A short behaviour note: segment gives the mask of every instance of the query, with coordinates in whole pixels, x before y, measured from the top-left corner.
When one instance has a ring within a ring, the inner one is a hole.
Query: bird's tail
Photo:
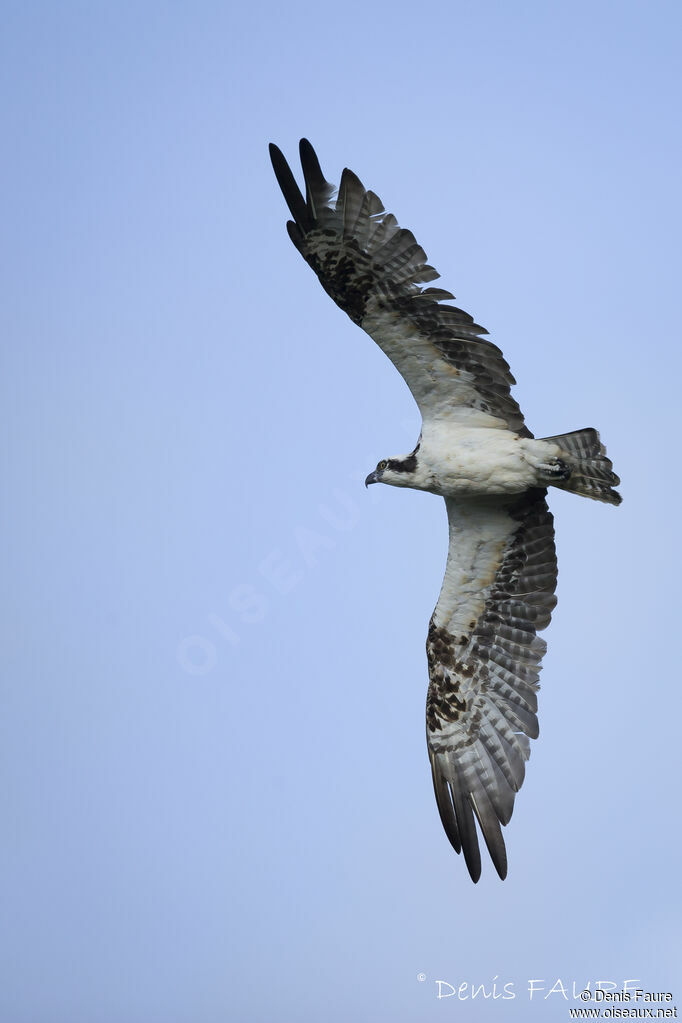
[[[612,462],[606,455],[606,449],[600,441],[599,433],[592,427],[542,439],[556,444],[560,449],[560,456],[570,469],[570,476],[564,481],[555,483],[559,488],[580,494],[593,499],[617,505],[622,501],[621,495],[612,488],[620,484],[620,478],[612,471]]]

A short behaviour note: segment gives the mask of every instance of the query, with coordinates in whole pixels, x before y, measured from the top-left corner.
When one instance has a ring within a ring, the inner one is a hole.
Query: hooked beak
[[[376,469],[366,477],[365,482],[365,486],[367,487],[371,484],[373,484],[381,481],[381,475]]]

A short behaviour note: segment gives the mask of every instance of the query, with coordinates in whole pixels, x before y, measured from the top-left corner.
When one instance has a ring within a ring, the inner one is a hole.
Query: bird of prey
[[[557,574],[553,522],[546,500],[549,485],[617,506],[622,498],[613,488],[619,483],[595,428],[535,440],[509,388],[516,383],[500,350],[483,336],[488,332],[450,301],[455,297],[448,291],[423,285],[439,277],[411,232],[403,228],[351,171],[344,168],[338,189],[325,180],[312,145],[305,138],[300,143],[305,199],[279,147],[269,146],[274,171],[293,219],[287,223],[288,235],[334,301],[377,343],[403,376],[419,407],[423,428],[412,452],[382,459],[365,481],[427,491],[445,498],[449,527],[449,546],[444,581],[429,627],[426,645],[429,675],[426,709],[427,743],[437,804],[444,829],[456,852],[462,851],[473,882],[480,878],[481,862],[476,821],[500,879],[507,875],[507,857],[501,827],[509,822],[530,751],[529,739],[538,737],[537,700],[539,669],[547,644],[535,634],[548,625],[554,605]]]

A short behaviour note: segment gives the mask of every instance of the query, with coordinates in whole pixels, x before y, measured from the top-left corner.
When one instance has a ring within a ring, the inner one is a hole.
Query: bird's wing
[[[406,380],[425,420],[437,418],[472,425],[506,428],[531,437],[510,388],[515,382],[500,349],[480,336],[487,333],[471,316],[446,302],[455,296],[444,290],[421,286],[439,277],[411,232],[400,228],[394,216],[385,212],[382,203],[348,168],[343,171],[338,190],[324,179],[316,154],[306,139],[299,144],[306,191],[305,200],[281,151],[271,144],[270,154],[277,179],[294,220],[287,223],[290,238],[317,275],[326,291],[344,311],[375,340]]]
[[[539,669],[547,644],[535,634],[548,625],[556,600],[554,593],[557,576],[553,521],[545,499],[546,490],[531,490],[517,498],[446,500],[450,534],[448,560],[442,590],[430,624],[427,642],[430,682],[427,700],[427,739],[437,802],[444,829],[458,854],[462,849],[471,878],[477,882],[481,871],[476,819],[500,878],[506,877],[507,859],[501,829],[511,818],[515,795],[522,783],[530,749],[529,739],[538,737],[537,696]]]

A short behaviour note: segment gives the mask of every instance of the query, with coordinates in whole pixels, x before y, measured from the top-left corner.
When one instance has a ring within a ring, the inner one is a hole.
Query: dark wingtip
[[[496,871],[501,880],[505,880],[508,868],[505,844],[498,824],[496,835],[489,838],[484,831],[483,834],[486,845]]]
[[[308,160],[315,161],[319,166],[319,162],[313,146],[307,138],[304,137],[300,139],[299,146],[299,153],[302,160]]]
[[[470,864],[467,859],[466,863],[471,879],[474,884],[477,884],[480,878],[481,874],[481,865],[480,861],[471,863]],[[466,854],[465,859],[466,861]]]
[[[313,221],[317,218],[320,208],[326,204],[334,190],[334,186],[326,180],[322,171],[319,160],[315,151],[308,139],[302,138],[299,144],[299,152],[306,185],[306,202],[309,216]]]
[[[482,866],[481,863],[480,854],[477,842],[475,849],[467,845],[463,845],[463,852],[467,868],[473,883],[477,883],[480,879]]]
[[[461,845],[456,818],[445,780],[438,768],[434,757],[431,756],[432,778],[435,796],[440,818],[447,837],[456,853],[461,853]]]
[[[350,169],[346,167],[343,169],[340,187],[348,186],[350,185],[363,192],[365,191],[364,186],[358,176]]]
[[[292,172],[281,150],[274,143],[270,143],[269,148],[270,157],[275,175],[289,209],[297,225],[303,230],[309,230],[311,225],[306,204]]]
[[[276,144],[271,142],[268,147],[271,162],[276,175],[279,181],[280,174],[283,168],[288,168],[288,165],[282,152]]]

